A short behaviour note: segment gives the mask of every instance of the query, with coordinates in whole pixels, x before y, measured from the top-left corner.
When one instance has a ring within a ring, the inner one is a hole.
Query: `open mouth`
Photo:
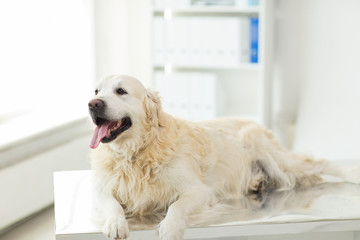
[[[93,137],[91,141],[90,146],[93,150],[94,149],[101,143],[99,142],[106,143],[110,142],[112,141],[118,137],[121,133],[129,129],[132,125],[132,123],[130,117],[125,117],[118,121],[109,121],[105,119],[98,117],[96,117],[95,122],[97,126],[96,127],[94,131]]]

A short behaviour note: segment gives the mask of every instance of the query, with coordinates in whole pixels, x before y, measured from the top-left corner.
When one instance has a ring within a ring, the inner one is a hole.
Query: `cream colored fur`
[[[195,122],[178,119],[162,111],[160,99],[157,93],[145,88],[138,80],[128,76],[108,76],[98,85],[99,93],[95,98],[101,99],[106,103],[108,116],[114,121],[128,115],[133,122],[133,126],[112,142],[100,145],[92,154],[92,167],[94,171],[95,194],[104,219],[103,232],[112,239],[126,239],[129,235],[129,229],[125,217],[142,216],[162,212],[167,214],[160,224],[159,233],[160,239],[182,239],[190,215],[195,214],[224,200],[236,200],[255,194],[254,201],[258,201],[255,196],[268,187],[279,191],[293,188],[297,186],[313,184],[319,182],[321,173],[341,177],[348,181],[360,183],[359,171],[336,167],[326,161],[312,159],[306,156],[292,153],[278,144],[271,132],[253,122],[234,118]],[[118,97],[114,92],[119,85],[129,93]]]

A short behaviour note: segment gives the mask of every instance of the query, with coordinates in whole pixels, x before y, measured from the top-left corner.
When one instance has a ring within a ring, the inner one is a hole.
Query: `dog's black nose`
[[[97,111],[101,110],[104,106],[104,102],[102,100],[96,99],[91,100],[88,104],[89,110],[96,111]]]

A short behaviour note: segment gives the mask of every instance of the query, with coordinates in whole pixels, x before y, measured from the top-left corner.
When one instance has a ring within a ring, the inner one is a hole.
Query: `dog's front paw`
[[[115,240],[122,239],[127,239],[129,235],[129,231],[128,224],[125,218],[123,217],[111,217],[106,220],[104,225],[103,228],[103,232],[108,238],[113,239],[117,239]]]
[[[181,219],[172,219],[168,217],[167,217],[160,223],[159,232],[159,236],[160,240],[184,240],[185,222]]]

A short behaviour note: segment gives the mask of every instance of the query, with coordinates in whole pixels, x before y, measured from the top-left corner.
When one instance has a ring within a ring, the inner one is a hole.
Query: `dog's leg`
[[[196,211],[200,210],[205,206],[211,205],[213,200],[213,196],[209,188],[199,183],[198,186],[194,186],[184,192],[169,208],[166,216],[164,220],[160,223],[159,234],[161,240],[179,240],[183,239],[184,232],[186,227],[188,216]]]
[[[342,179],[350,183],[360,184],[360,167],[354,167],[352,168],[335,164],[329,161],[325,160],[315,160],[307,157],[303,157],[301,169],[303,169],[303,173],[306,175],[313,176],[327,175],[337,177]]]
[[[104,189],[100,189],[102,190],[97,191],[96,205],[102,213],[104,220],[103,228],[102,231],[108,238],[113,239],[126,239],[129,235],[129,230],[127,220],[126,220],[124,211],[122,207],[118,201],[112,196],[111,190],[107,191]]]
[[[253,204],[251,204],[257,208],[261,208],[267,199],[267,196],[275,187],[273,182],[259,161],[253,161],[251,169],[252,173],[251,180],[249,184],[247,195]]]
[[[249,164],[252,175],[249,179],[244,193],[257,189],[256,184],[258,176],[263,177],[263,173],[266,173],[267,181],[271,181],[278,190],[284,190],[293,189],[296,184],[296,177],[295,173],[288,171],[287,166],[290,165],[293,160],[289,154],[290,152],[278,144],[271,132],[256,124],[250,124],[242,129],[239,133],[241,143],[249,156],[249,160],[253,163]]]

